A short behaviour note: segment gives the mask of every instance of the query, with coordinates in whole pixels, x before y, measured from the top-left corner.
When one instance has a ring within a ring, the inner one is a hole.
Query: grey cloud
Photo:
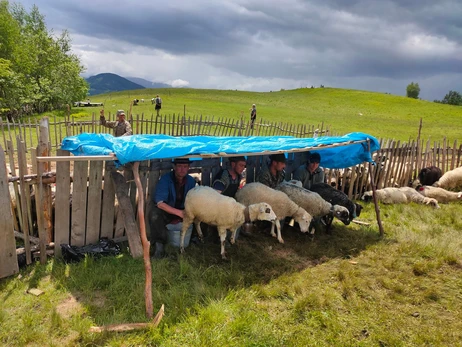
[[[432,90],[440,84],[440,95],[461,85],[454,79],[447,79],[447,86],[439,76],[462,75],[462,4],[459,0],[423,1],[405,0],[318,0],[312,1],[286,0],[283,5],[280,1],[268,0],[207,1],[197,0],[191,3],[177,0],[166,2],[141,0],[136,3],[116,1],[62,1],[42,0],[38,9],[47,16],[47,22],[54,28],[68,28],[71,33],[100,39],[100,46],[80,45],[81,50],[124,53],[130,53],[138,47],[152,48],[177,56],[193,56],[226,74],[233,74],[262,79],[284,79],[288,81],[331,81],[347,88],[349,79],[362,90],[361,83],[372,90],[379,90],[385,81],[392,88],[396,88],[407,80],[422,81]],[[375,80],[378,87],[371,88]]]

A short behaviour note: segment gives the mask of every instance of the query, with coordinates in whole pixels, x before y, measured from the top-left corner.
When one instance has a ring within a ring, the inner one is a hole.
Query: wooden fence
[[[134,134],[164,134],[174,136],[189,136],[200,135],[223,136],[282,136],[311,137],[315,134],[321,136],[333,136],[332,129],[323,123],[316,125],[296,125],[280,122],[271,122],[260,119],[254,124],[254,128],[250,129],[250,122],[233,118],[200,116],[186,117],[179,115],[166,115],[156,116],[152,114],[146,117],[143,113],[132,116],[130,120]],[[79,120],[72,117],[59,118],[55,116],[49,119],[49,134],[50,150],[56,151],[60,147],[64,137],[76,135],[84,132],[93,133],[112,133],[113,130],[100,125],[99,118],[93,112],[91,120]],[[0,126],[2,133],[4,148],[7,148],[7,140],[14,141],[18,136],[25,144],[26,149],[37,147],[39,135],[39,121],[29,119],[10,122],[7,118],[0,118]],[[108,114],[107,121],[115,120],[115,115]]]
[[[18,271],[17,252],[25,252],[27,264],[33,261],[32,254],[39,255],[42,262],[46,262],[46,255],[53,247],[55,256],[60,256],[60,243],[79,246],[96,242],[99,238],[104,237],[120,240],[129,238],[137,223],[135,214],[137,194],[142,194],[145,199],[145,217],[150,210],[151,196],[160,176],[172,168],[171,160],[154,160],[142,162],[139,169],[143,191],[138,193],[133,180],[133,172],[129,166],[116,169],[112,161],[94,160],[58,160],[51,162],[36,158],[47,158],[52,152],[48,118],[36,125],[38,144],[36,148],[26,146],[25,136],[6,134],[5,151],[0,147],[0,278],[14,274]],[[377,188],[407,185],[424,166],[434,165],[445,171],[461,166],[462,146],[458,146],[457,141],[450,145],[444,140],[440,142],[418,140],[403,143],[392,140],[380,140],[381,149],[374,154],[375,165],[373,175]],[[367,165],[361,164],[353,167],[339,170],[325,170],[329,182],[356,200],[363,192],[371,188]],[[214,176],[227,161],[215,158],[194,162],[190,171],[200,173],[202,185],[210,185]],[[246,182],[253,182],[258,173],[267,161],[267,156],[256,155],[247,157]],[[304,161],[306,153],[288,153],[288,161],[286,169],[286,179],[290,179],[293,173]],[[16,250],[15,236],[24,239],[24,249]],[[58,148],[56,155],[64,157],[70,154]],[[206,127],[197,125],[193,133],[198,133]],[[131,246],[132,255],[139,251]],[[24,126],[21,131],[32,129]],[[322,147],[319,151],[322,157]]]

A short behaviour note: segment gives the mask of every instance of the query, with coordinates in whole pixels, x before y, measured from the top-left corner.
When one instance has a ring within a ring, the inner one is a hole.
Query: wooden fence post
[[[4,151],[0,144],[0,278],[10,276],[19,272],[19,268],[16,253],[16,246],[14,232],[13,218],[10,201],[11,199],[9,192],[8,175],[6,169],[6,165]]]

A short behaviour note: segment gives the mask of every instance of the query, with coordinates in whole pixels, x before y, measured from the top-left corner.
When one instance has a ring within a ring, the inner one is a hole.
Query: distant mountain
[[[145,89],[145,87],[139,84],[133,82],[127,79],[115,74],[109,73],[104,73],[93,76],[86,79],[90,86],[89,95],[94,95],[112,92],[128,90]]]
[[[168,84],[157,82],[152,82],[142,78],[134,77],[124,77],[128,80],[132,82],[140,85],[146,88],[172,88],[172,86]]]

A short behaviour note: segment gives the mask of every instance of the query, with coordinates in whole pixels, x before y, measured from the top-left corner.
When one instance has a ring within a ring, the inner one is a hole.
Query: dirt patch
[[[57,313],[64,319],[68,319],[75,315],[79,315],[83,314],[84,310],[84,309],[81,303],[79,303],[77,298],[73,296],[69,296],[69,297],[59,304],[56,308]]]

